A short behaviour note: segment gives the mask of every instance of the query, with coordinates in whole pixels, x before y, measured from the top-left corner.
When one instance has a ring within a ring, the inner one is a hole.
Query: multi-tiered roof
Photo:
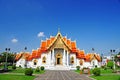
[[[90,61],[93,56],[97,58],[95,59],[99,59],[97,60],[100,61],[100,56],[96,54],[86,54],[86,56],[84,50],[82,50],[78,49],[76,45],[76,41],[72,41],[69,39],[66,38],[68,37],[63,37],[59,31],[58,33],[55,37],[53,36],[48,39],[47,39],[43,41],[41,41],[40,49],[39,47],[37,50],[33,50],[32,53],[33,54],[20,53],[16,56],[16,60],[19,60],[24,54],[25,57],[24,58],[29,61],[31,61],[31,60],[36,58],[40,58],[42,53],[48,53],[57,41],[59,38],[64,45],[69,51],[70,53],[75,54],[76,54],[76,57],[80,59],[85,59],[85,61]]]

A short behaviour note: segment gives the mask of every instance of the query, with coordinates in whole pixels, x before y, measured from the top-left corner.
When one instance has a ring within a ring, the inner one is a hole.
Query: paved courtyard
[[[82,75],[77,73],[73,71],[67,71],[57,70],[59,71],[55,70],[57,71],[54,70],[52,71],[46,71],[45,74],[38,75],[36,79],[35,77],[35,80],[91,80],[93,79],[86,77],[89,75],[86,75],[82,74]]]

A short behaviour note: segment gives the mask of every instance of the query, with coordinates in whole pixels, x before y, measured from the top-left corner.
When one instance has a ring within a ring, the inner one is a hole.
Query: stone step
[[[49,69],[51,70],[70,70],[69,67],[63,66],[54,66]]]

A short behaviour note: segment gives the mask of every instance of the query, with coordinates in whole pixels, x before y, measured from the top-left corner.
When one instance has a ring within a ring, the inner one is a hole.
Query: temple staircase
[[[58,65],[51,67],[50,71],[51,70],[70,70],[69,67],[61,65]]]

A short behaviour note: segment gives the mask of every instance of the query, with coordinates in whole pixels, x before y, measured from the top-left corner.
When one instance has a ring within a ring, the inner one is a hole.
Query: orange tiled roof
[[[90,62],[90,55],[88,54],[85,55],[85,60],[86,62]]]
[[[17,54],[15,58],[15,60],[18,60],[22,57],[26,59],[30,56],[30,53],[24,52],[20,52],[22,53]]]
[[[19,60],[21,58],[22,54],[20,53],[16,55],[15,60]]]
[[[33,59],[33,58],[37,58],[41,57],[42,50],[40,49],[36,50],[34,50],[32,51],[32,55],[29,56],[27,60],[29,61]]]
[[[67,42],[67,38],[65,37],[63,37],[64,42]]]
[[[37,50],[33,50],[32,53],[32,58],[36,58],[37,52]]]
[[[36,55],[36,59],[37,58],[41,57],[41,53],[42,53],[41,49],[38,49],[38,51]]]
[[[27,60],[30,55],[30,53],[25,53],[24,52],[23,57]]]
[[[77,56],[76,54],[77,58],[81,58],[84,59],[85,57],[85,52],[82,50],[77,50]]]
[[[51,42],[49,38],[47,41],[47,46],[48,48]]]
[[[27,61],[31,61],[33,58],[31,54],[27,59]]]
[[[33,58],[37,58],[41,57],[41,53],[43,53],[47,51],[54,43],[57,39],[58,36],[62,36],[59,38],[63,39],[62,40],[69,49],[71,52],[76,54],[77,58],[82,58],[83,60],[83,57],[86,61],[90,61],[92,55],[90,54],[86,54],[85,56],[85,52],[81,50],[77,49],[76,42],[74,41],[70,41],[72,40],[65,38],[67,37],[62,37],[63,36],[59,33],[58,33],[56,37],[49,37],[51,38],[44,40],[46,41],[42,41],[39,49],[35,50],[32,51],[32,54],[27,57],[27,60],[32,60]],[[18,60],[21,56],[21,54],[20,54],[16,56],[16,60]],[[99,55],[96,55],[96,57],[99,61],[100,59]]]
[[[86,63],[87,62],[91,61],[94,56],[100,63],[101,59],[100,56],[98,54],[92,53],[88,53],[90,54],[86,54],[85,59]]]
[[[96,57],[99,62],[101,61],[101,57],[97,54],[96,53]]]
[[[76,53],[77,52],[76,43],[77,42],[71,42],[71,49],[73,53]]]
[[[71,46],[71,40],[68,39],[67,42],[67,44],[70,48]]]

